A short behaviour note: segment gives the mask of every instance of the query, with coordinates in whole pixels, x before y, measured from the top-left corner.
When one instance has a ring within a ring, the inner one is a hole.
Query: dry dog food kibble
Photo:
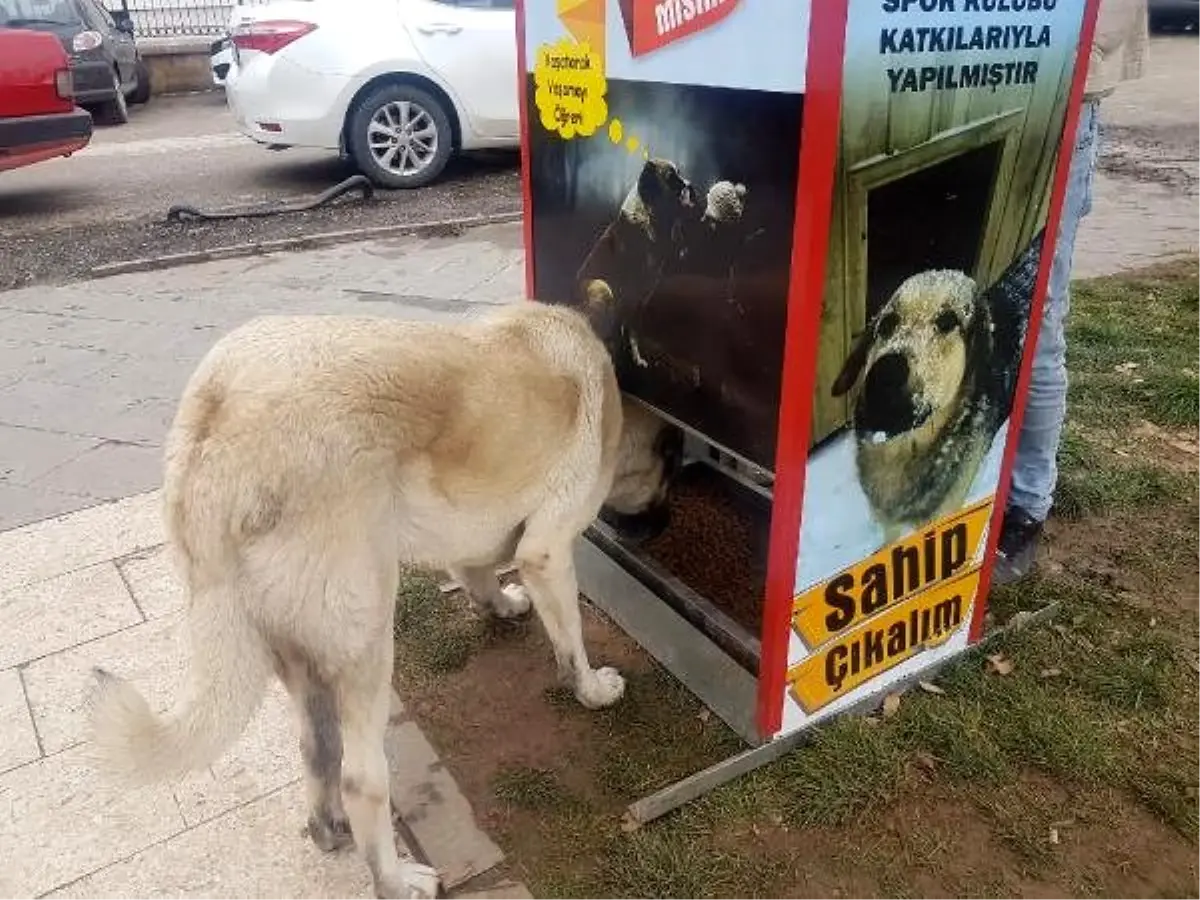
[[[671,492],[671,525],[662,535],[642,545],[641,550],[696,592],[717,606],[757,637],[761,631],[765,578],[768,519],[764,512],[757,514],[729,495],[730,490],[740,490],[721,475],[699,466],[691,467]]]

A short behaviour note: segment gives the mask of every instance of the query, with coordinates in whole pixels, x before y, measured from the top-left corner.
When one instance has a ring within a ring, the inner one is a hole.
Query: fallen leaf
[[[884,719],[890,718],[896,714],[899,710],[901,702],[901,695],[897,693],[890,693],[885,698],[882,705],[882,715]]]
[[[1007,676],[1013,672],[1014,666],[1011,661],[1005,658],[1003,654],[998,653],[987,656],[987,661],[991,671],[1000,676]]]
[[[1042,670],[1039,674],[1042,679],[1057,677],[1062,675],[1062,670],[1058,668],[1048,668]]]
[[[926,693],[937,695],[945,695],[946,691],[938,685],[931,682],[923,681],[919,683],[919,688]]]

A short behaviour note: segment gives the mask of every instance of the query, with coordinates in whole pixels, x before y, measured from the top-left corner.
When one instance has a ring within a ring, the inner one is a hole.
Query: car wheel
[[[129,102],[136,104],[145,104],[151,99],[151,79],[149,69],[144,60],[138,59],[135,69],[136,86],[129,98]]]
[[[370,92],[351,112],[348,133],[351,155],[359,169],[374,183],[385,188],[414,188],[427,185],[441,174],[452,152],[452,128],[443,104],[426,92],[406,84],[385,84]]]
[[[98,108],[98,118],[106,124],[115,125],[126,124],[129,120],[128,104],[122,89],[119,77],[114,70],[112,76],[113,86],[115,95],[114,99],[107,101]]]

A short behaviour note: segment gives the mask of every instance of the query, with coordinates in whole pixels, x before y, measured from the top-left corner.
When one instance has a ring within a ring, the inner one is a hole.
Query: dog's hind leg
[[[545,627],[553,648],[560,674],[572,687],[578,700],[587,708],[598,709],[614,704],[624,693],[624,680],[615,669],[606,667],[596,670],[591,668],[583,642],[577,580],[570,543],[540,544],[527,536],[518,547],[516,558],[521,576],[539,616]]]
[[[384,739],[391,699],[390,675],[392,670],[393,652],[390,642],[392,631],[389,627],[363,658],[340,673],[336,686],[344,746],[342,773],[342,794],[355,842],[363,853],[371,870],[377,896],[383,898],[432,898],[438,892],[438,875],[433,869],[408,859],[402,861],[397,853],[392,825],[388,765],[384,749]]]
[[[459,567],[451,570],[452,577],[464,586],[473,607],[479,615],[493,615],[499,618],[516,618],[524,615],[529,611],[531,603],[527,592],[521,584],[512,584],[502,587],[494,571],[487,567]]]
[[[309,809],[307,826],[311,839],[323,851],[330,852],[346,847],[353,843],[349,821],[343,808],[341,792],[343,749],[336,695],[332,687],[320,674],[310,659],[295,651],[277,652],[277,670],[293,701],[298,717]]]

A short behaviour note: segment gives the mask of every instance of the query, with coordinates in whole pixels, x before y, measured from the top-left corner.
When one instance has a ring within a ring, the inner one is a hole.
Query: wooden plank
[[[385,752],[389,759],[390,791],[394,810],[419,846],[412,849],[437,870],[444,886],[448,890],[490,870],[503,861],[503,854],[497,845],[477,827],[471,806],[415,722],[409,721],[389,726],[385,738]]]

